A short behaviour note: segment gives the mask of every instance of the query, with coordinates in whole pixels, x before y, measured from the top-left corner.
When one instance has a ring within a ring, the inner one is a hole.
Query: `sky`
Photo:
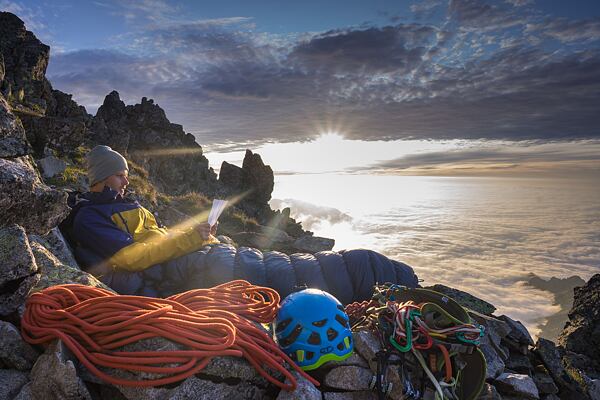
[[[600,2],[595,0],[565,1],[535,0],[309,1],[228,1],[104,0],[90,1],[0,0],[0,9],[16,13],[37,36],[52,47],[47,75],[54,87],[70,94],[93,115],[109,91],[117,90],[127,104],[138,103],[142,97],[152,98],[165,110],[170,121],[183,125],[207,150],[231,151],[292,143],[318,143],[319,136],[338,137],[338,143],[362,145],[377,143],[390,149],[410,149],[410,142],[419,144],[417,152],[381,157],[374,153],[360,165],[345,165],[345,169],[384,173],[440,171],[449,164],[460,166],[453,171],[465,171],[484,162],[486,171],[513,169],[525,161],[544,168],[560,164],[561,173],[581,168],[586,175],[600,173]],[[289,165],[282,165],[277,171],[289,171]]]

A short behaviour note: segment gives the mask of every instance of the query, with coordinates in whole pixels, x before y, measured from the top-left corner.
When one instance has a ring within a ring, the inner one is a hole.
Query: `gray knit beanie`
[[[88,175],[90,186],[102,181],[110,176],[115,174],[120,171],[128,170],[127,160],[120,154],[109,147],[104,145],[98,145],[91,150],[86,156]]]

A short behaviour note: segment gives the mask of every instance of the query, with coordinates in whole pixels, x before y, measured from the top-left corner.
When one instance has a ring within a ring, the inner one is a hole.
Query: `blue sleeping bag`
[[[236,248],[225,243],[207,247],[174,260],[154,266],[140,272],[112,271],[101,277],[102,281],[121,294],[135,294],[156,297],[163,297],[179,292],[196,288],[204,288],[237,279],[244,279],[256,285],[273,287],[283,298],[300,286],[319,288],[332,294],[344,304],[370,299],[374,285],[378,283],[392,282],[413,288],[417,286],[418,280],[412,268],[405,264],[388,258],[374,251],[362,249],[320,252],[315,254],[299,253],[288,255],[276,251],[263,253],[256,248],[242,247]]]

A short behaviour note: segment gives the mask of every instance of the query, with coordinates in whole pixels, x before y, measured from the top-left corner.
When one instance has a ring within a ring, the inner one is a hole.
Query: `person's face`
[[[116,191],[123,196],[126,188],[129,183],[128,176],[128,171],[122,170],[113,175],[112,175],[104,180],[104,186],[107,186],[113,190]]]

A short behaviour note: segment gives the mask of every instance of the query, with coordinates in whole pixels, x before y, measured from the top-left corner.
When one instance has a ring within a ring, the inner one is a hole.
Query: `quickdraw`
[[[452,316],[439,305],[432,302],[425,301],[418,303],[411,300],[406,301],[406,288],[398,285],[387,284],[375,286],[372,300],[359,303],[349,304],[346,308],[353,329],[369,329],[377,334],[387,355],[383,361],[386,368],[390,354],[394,352],[401,355],[412,354],[419,364],[433,386],[433,396],[436,400],[459,399],[455,391],[464,364],[453,360],[461,353],[470,354],[479,344],[479,340],[484,334],[483,326],[466,323]],[[384,382],[384,373],[380,374],[379,367],[380,357],[378,357],[378,373],[375,387],[380,397],[386,394],[386,386],[379,383]],[[417,392],[410,382],[404,383],[405,389],[411,392],[406,398],[417,399],[427,391]],[[403,376],[407,375],[405,366],[401,363],[401,371]]]

